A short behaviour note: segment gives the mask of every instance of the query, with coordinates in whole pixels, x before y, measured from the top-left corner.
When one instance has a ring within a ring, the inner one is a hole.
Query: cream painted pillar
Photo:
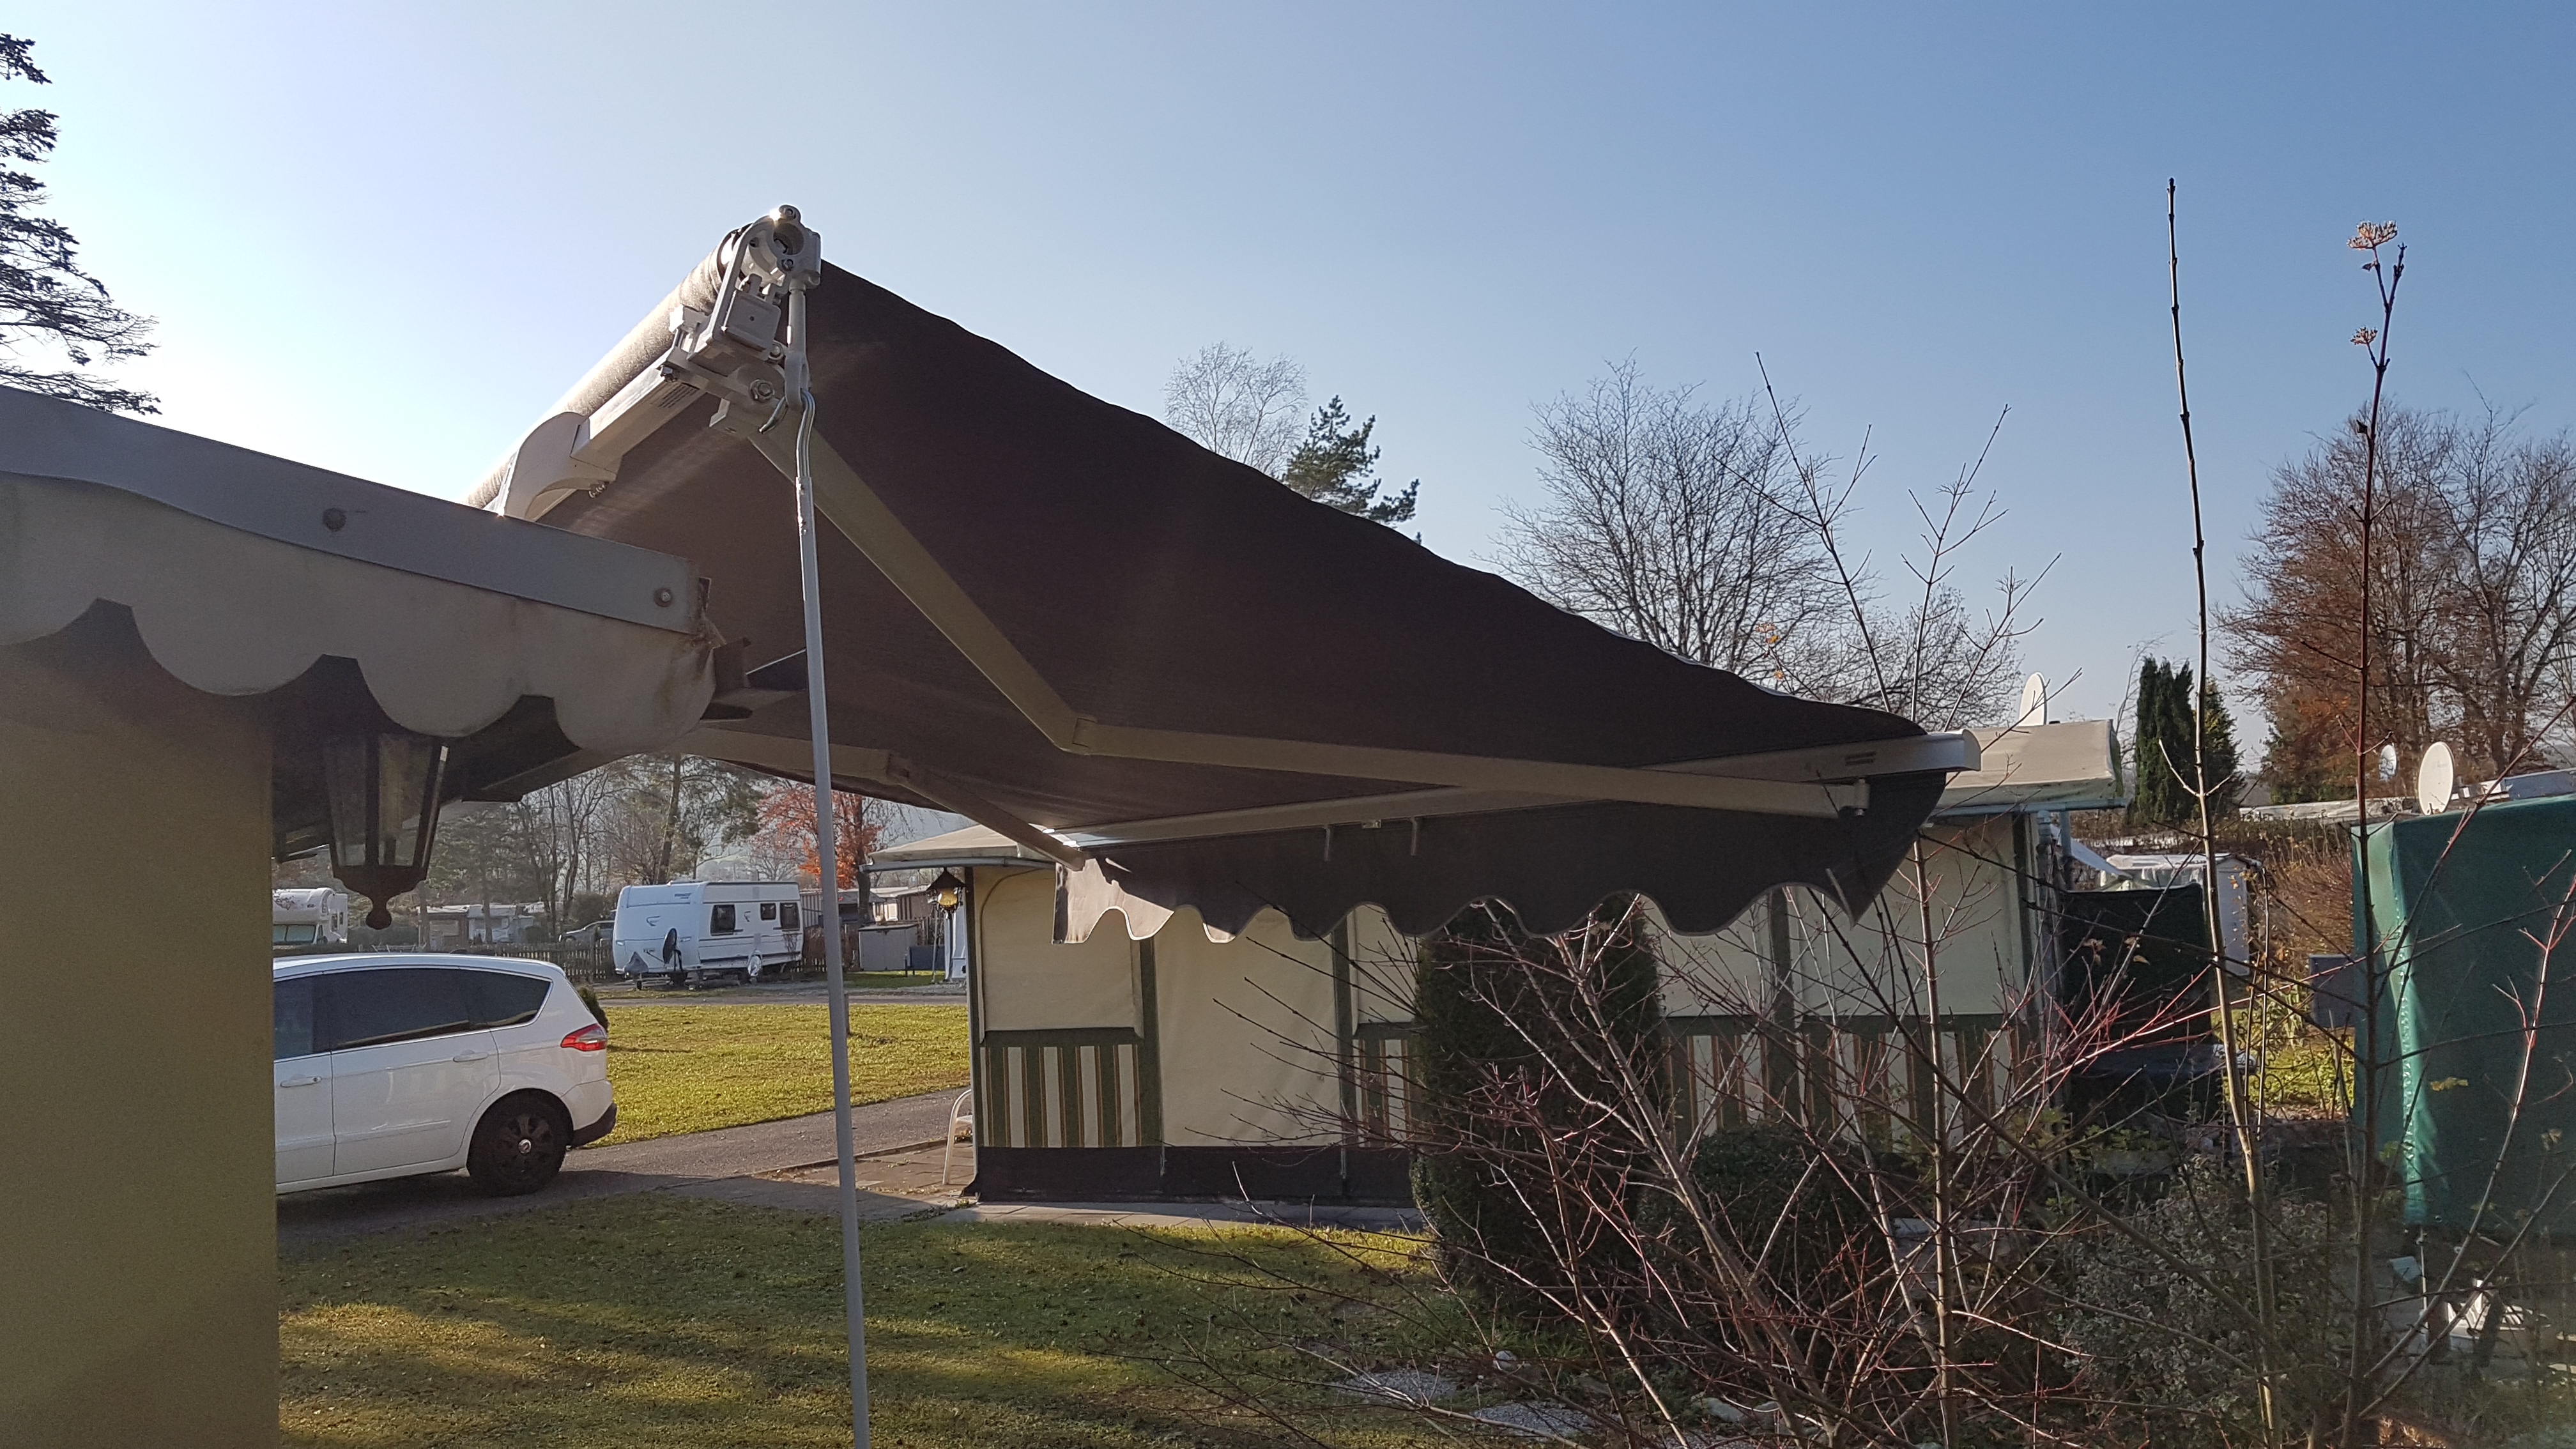
[[[0,1443],[19,1449],[61,1446],[268,1446],[276,1440],[277,1335],[268,949],[269,739],[258,702],[201,695],[169,678],[143,651],[123,610],[103,606],[53,637],[0,649],[0,1055]]]

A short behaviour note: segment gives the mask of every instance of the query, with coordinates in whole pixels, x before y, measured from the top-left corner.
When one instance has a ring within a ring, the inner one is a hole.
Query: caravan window
[[[777,919],[778,911],[778,904],[774,902],[762,902],[759,911],[760,919],[764,921],[771,921]]]
[[[794,903],[782,903],[779,907],[779,922],[782,930],[795,930],[799,928],[799,905]]]
[[[711,934],[724,934],[737,932],[736,906],[731,903],[712,905],[710,912],[709,930]]]
[[[318,927],[311,924],[274,924],[273,929],[272,945],[314,945],[318,938]]]

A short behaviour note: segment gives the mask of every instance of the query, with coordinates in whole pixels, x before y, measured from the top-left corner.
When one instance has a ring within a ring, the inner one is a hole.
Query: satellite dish
[[[2444,812],[2450,803],[2456,785],[2455,768],[2452,753],[2446,743],[2436,742],[2427,748],[2420,762],[2416,778],[2416,799],[2420,810],[2427,815]]]
[[[2378,768],[2379,778],[2384,781],[2395,780],[2398,769],[2398,753],[2395,743],[2383,744],[2378,756]]]
[[[2036,672],[2028,677],[2021,695],[2019,710],[2014,727],[2018,728],[2047,724],[2047,690],[2044,676]]]

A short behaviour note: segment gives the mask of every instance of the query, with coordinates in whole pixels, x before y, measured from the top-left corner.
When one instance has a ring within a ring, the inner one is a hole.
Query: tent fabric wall
[[[2369,914],[2356,922],[2356,954],[2382,951],[2376,1040],[2366,1023],[2361,1048],[2388,1066],[2377,1108],[2378,1148],[2398,1155],[2409,1223],[2454,1232],[2514,1232],[2532,1212],[2542,1233],[2576,1232],[2576,1196],[2565,1183],[2576,1116],[2576,980],[2576,797],[2518,802],[2374,825],[2356,847],[2356,869],[2366,882]]]
[[[1257,917],[1237,939],[1222,945],[1208,940],[1193,912],[1183,910],[1154,941],[1166,1141],[1193,1146],[1312,1143],[1335,1140],[1338,1096],[1333,955],[1325,943],[1298,940],[1277,915]]]
[[[983,1026],[990,1031],[1141,1027],[1134,946],[1122,932],[1104,932],[1081,944],[1052,944],[1054,893],[1051,876],[1037,871],[983,871],[978,893],[978,927],[989,941],[1047,941],[1047,950],[990,950],[979,959],[984,972]]]
[[[1928,1010],[1923,975],[1925,926],[1910,878],[1902,877],[1874,906],[1854,919],[1809,889],[1788,888],[1755,902],[1719,930],[1694,934],[1673,931],[1660,917],[1665,1009],[1671,1015],[1755,1013],[1768,1009],[1773,957],[1783,939],[1788,949],[1786,980],[1795,990],[1800,1013],[1831,1016],[1916,1015]],[[1993,816],[1961,821],[1937,821],[1923,830],[1934,958],[1939,967],[1943,1014],[1995,1015],[2019,1008],[2035,946],[2031,905],[2022,886],[2032,867],[2021,858],[2022,836],[2011,816]],[[1786,920],[1775,925],[1773,912],[1784,907]]]

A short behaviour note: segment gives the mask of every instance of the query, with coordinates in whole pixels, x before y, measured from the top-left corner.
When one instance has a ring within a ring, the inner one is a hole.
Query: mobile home
[[[625,887],[620,893],[613,930],[616,971],[639,985],[652,978],[677,986],[702,984],[709,979],[728,976],[747,982],[799,959],[803,952],[803,916],[797,885],[791,882],[687,882]]]
[[[278,951],[325,945],[345,945],[349,930],[349,897],[345,891],[325,888],[276,890],[272,892],[272,947]]]

